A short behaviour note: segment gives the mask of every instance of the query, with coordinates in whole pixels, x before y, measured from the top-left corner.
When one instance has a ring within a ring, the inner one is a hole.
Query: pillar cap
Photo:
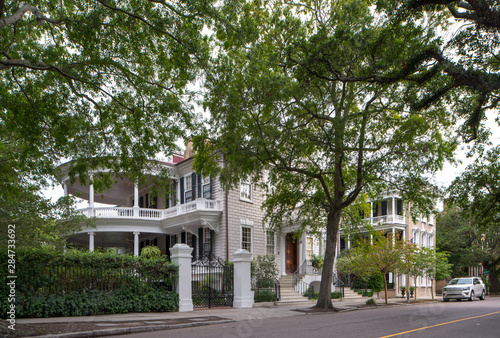
[[[243,261],[251,261],[252,257],[252,253],[244,249],[238,249],[234,254],[234,262]]]
[[[175,244],[170,250],[172,257],[172,258],[177,257],[187,257],[191,258],[191,254],[193,250],[193,248],[185,244]]]

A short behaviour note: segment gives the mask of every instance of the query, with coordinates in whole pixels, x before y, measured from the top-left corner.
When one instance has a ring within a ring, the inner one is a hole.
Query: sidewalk
[[[196,309],[191,312],[135,313],[72,317],[38,318],[25,318],[16,320],[16,336],[55,337],[63,338],[92,337],[116,335],[150,331],[156,331],[196,326],[217,324],[267,318],[274,318],[294,316],[300,316],[322,312],[310,309],[316,303],[311,301],[298,304],[282,305],[274,305],[274,303],[256,303],[253,309],[236,309],[227,307],[207,309]],[[375,306],[366,306],[366,299],[360,300],[334,300],[334,307],[339,311],[349,311],[366,308],[374,308]],[[403,305],[407,304],[405,298],[390,298],[389,306]],[[377,305],[385,305],[383,299],[376,299]],[[422,301],[431,299],[420,298]]]

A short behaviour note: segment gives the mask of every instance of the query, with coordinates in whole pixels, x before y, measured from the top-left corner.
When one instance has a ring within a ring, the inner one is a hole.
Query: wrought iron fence
[[[219,306],[232,306],[234,297],[234,264],[225,262],[219,258],[215,257],[211,259],[205,257],[192,264],[192,298],[194,307],[207,307],[209,308]]]

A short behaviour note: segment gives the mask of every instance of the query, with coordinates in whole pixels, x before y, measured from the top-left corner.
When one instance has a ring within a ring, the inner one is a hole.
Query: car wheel
[[[471,291],[471,292],[470,296],[468,300],[471,301],[473,301],[473,297],[475,297],[474,292],[475,291]]]
[[[444,303],[445,302],[449,302],[449,299],[445,298],[443,298]]]
[[[484,300],[485,298],[485,292],[483,289],[481,296],[479,298],[480,300]]]

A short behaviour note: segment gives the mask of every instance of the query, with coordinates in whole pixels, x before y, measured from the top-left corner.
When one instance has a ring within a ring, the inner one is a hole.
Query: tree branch
[[[15,23],[21,20],[21,19],[27,12],[31,12],[35,17],[37,22],[39,23],[43,21],[56,25],[60,24],[63,20],[63,18],[57,20],[53,20],[43,15],[36,7],[29,4],[24,4],[17,12],[3,19],[0,19],[0,29]]]

